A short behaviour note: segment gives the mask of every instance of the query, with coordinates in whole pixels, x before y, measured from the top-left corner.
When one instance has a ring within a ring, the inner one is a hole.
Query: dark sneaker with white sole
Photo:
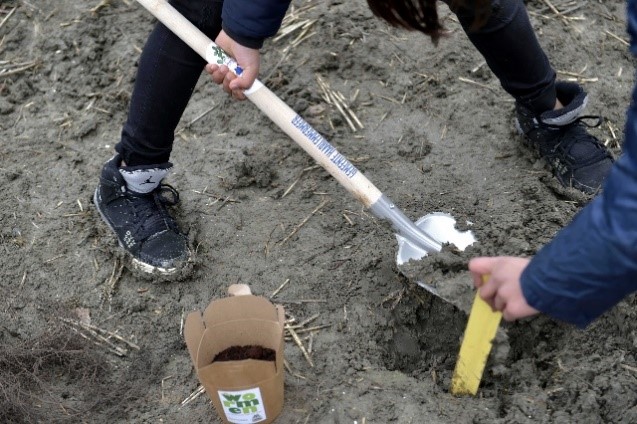
[[[587,194],[594,194],[599,191],[614,162],[612,155],[600,141],[588,132],[586,127],[595,127],[601,124],[602,118],[597,116],[581,116],[588,100],[587,95],[579,85],[574,83],[556,82],[557,97],[565,108],[548,111],[538,115],[518,102],[516,104],[517,126],[519,131],[524,134],[528,145],[539,153],[550,166],[555,176],[562,186],[575,188]]]
[[[121,159],[117,154],[103,166],[100,181],[94,195],[94,203],[102,218],[115,233],[121,246],[130,254],[134,268],[149,273],[172,274],[190,259],[187,237],[181,232],[172,216],[168,212],[167,207],[177,204],[179,200],[178,192],[170,186],[161,182],[173,165],[169,163],[140,167],[120,167]]]

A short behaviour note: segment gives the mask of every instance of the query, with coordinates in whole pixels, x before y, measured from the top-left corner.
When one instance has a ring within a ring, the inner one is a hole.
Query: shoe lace
[[[129,198],[138,222],[132,231],[136,238],[141,240],[145,240],[156,234],[168,230],[173,230],[177,231],[177,226],[173,217],[168,213],[167,206],[175,206],[179,201],[179,195],[176,189],[168,184],[161,184],[155,190],[150,193],[142,195],[131,195]]]
[[[590,128],[595,128],[600,126],[603,121],[603,117],[596,115],[585,115],[577,118],[568,124],[564,125],[543,124],[542,126],[547,129],[558,130],[559,134],[554,141],[554,146],[552,150],[548,155],[554,157],[558,157],[568,163],[573,170],[581,168],[601,161],[612,156],[601,142],[587,131],[585,127]],[[586,146],[586,153],[579,156],[577,160],[573,160],[572,150],[576,145],[581,146]]]

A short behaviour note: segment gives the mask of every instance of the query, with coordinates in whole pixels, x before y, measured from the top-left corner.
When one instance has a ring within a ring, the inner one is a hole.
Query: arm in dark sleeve
[[[604,192],[580,212],[573,222],[558,233],[555,239],[547,245],[534,257],[521,276],[523,294],[530,305],[543,312],[556,318],[584,327],[637,288],[637,84],[633,90],[633,98],[626,117],[624,152],[611,171],[604,188]],[[631,38],[631,52],[637,56],[637,0],[629,0],[627,10],[627,28]]]
[[[262,47],[264,40],[276,34],[280,27],[291,0],[225,0],[223,5],[222,16],[222,28],[233,40],[246,47],[258,49]]]
[[[572,223],[559,232],[555,239],[541,250],[533,259],[523,273],[521,279],[523,293],[528,303],[535,308],[555,318],[584,327],[629,294],[637,290],[637,106],[637,87],[633,93],[633,102],[628,111],[625,133],[624,153],[614,166],[608,178],[603,192],[578,214]]]

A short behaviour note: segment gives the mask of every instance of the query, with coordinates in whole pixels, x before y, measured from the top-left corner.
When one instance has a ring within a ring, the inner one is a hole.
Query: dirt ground
[[[179,189],[182,202],[175,212],[197,251],[193,274],[179,282],[159,283],[135,277],[90,201],[102,164],[111,156],[125,119],[139,52],[153,24],[152,17],[132,0],[92,1],[3,0],[0,4],[0,277],[0,422],[192,423],[216,420],[206,394],[184,402],[199,386],[181,335],[184,315],[224,295],[230,283],[248,283],[255,294],[271,297],[299,324],[306,320],[305,345],[311,348],[312,367],[294,342],[286,343],[285,407],[277,423],[637,423],[637,302],[631,296],[584,331],[541,317],[512,324],[504,323],[477,398],[455,398],[448,391],[472,293],[466,260],[478,254],[532,255],[572,218],[588,199],[558,188],[548,172],[523,145],[513,126],[513,104],[445,7],[440,8],[451,35],[435,47],[423,35],[392,29],[372,16],[363,0],[293,1],[283,33],[265,44],[261,80],[316,128],[412,219],[434,211],[453,213],[462,228],[471,227],[479,242],[464,252],[445,251],[399,269],[396,263],[397,242],[390,227],[373,216],[249,102],[233,102],[203,75],[178,128],[169,183]],[[588,113],[604,115],[604,125],[591,131],[620,154],[624,113],[633,83],[633,59],[627,50],[623,1],[552,1],[551,5],[566,13],[558,16],[545,0],[527,3],[534,25],[561,79],[578,80],[590,94]],[[326,102],[325,91],[339,92],[364,128],[350,126],[334,103]],[[453,289],[447,300],[432,295],[413,283],[418,280]]]

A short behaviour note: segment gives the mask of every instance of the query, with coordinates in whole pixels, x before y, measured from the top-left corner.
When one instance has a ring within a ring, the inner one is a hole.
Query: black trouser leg
[[[120,142],[114,147],[128,166],[157,164],[168,162],[172,148],[175,129],[182,115],[205,65],[205,61],[196,53],[162,24],[158,23],[148,38],[139,61],[139,66],[129,108],[128,118],[123,128]],[[171,1],[174,7],[214,41],[221,28],[221,2],[208,0]]]
[[[556,75],[536,37],[522,0],[493,0],[492,5],[492,12],[487,22],[480,28],[471,30],[474,16],[470,10],[462,9],[454,11],[470,40],[484,57],[489,67],[498,78],[503,88],[517,100],[538,114],[553,108],[556,100],[555,83]]]

